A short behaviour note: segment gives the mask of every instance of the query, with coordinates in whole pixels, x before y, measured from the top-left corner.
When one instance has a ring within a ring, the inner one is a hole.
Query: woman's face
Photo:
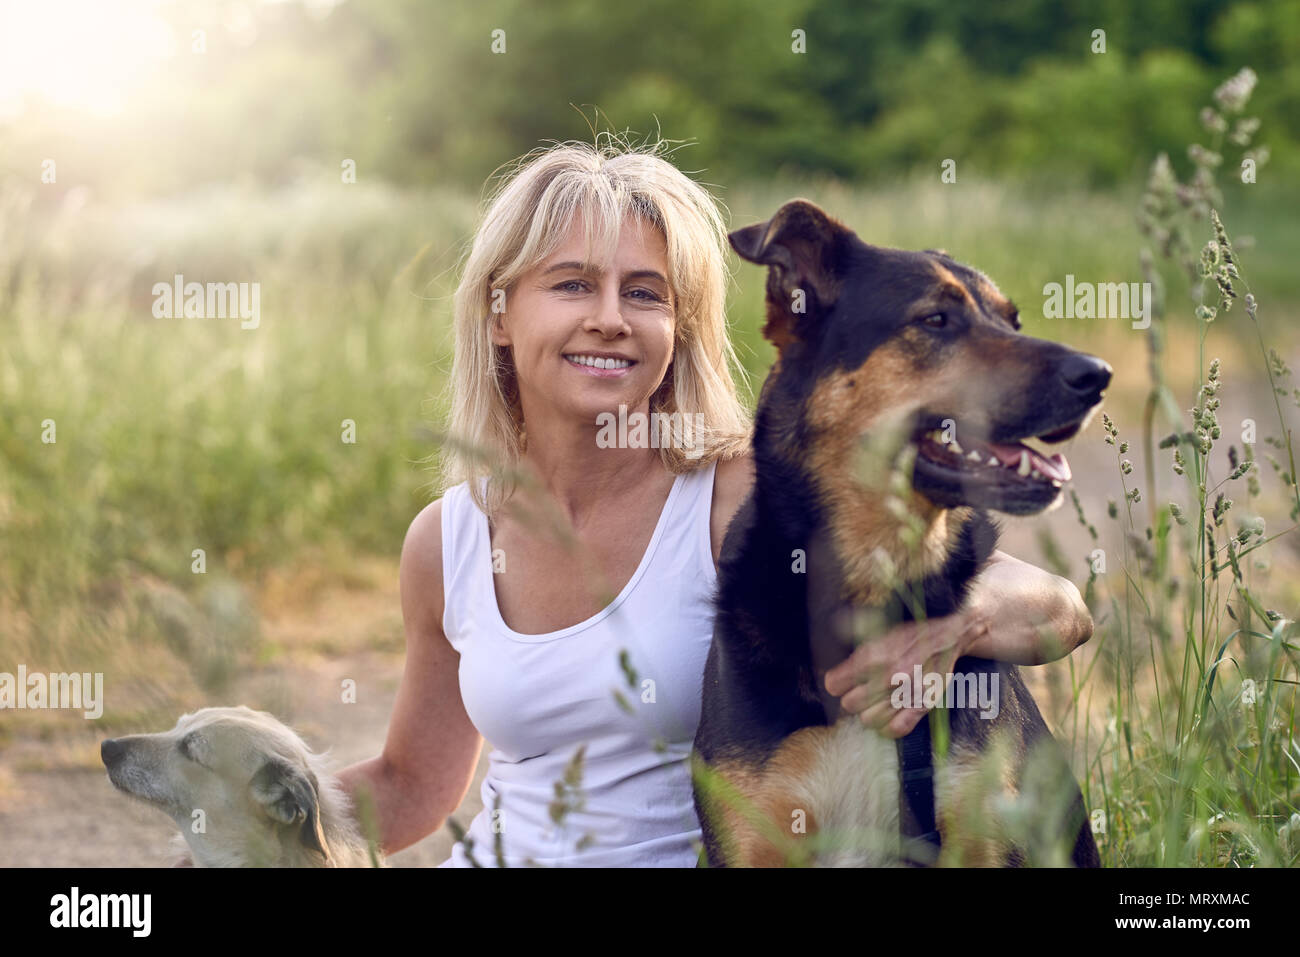
[[[519,277],[491,334],[494,343],[511,348],[525,420],[536,424],[538,415],[556,415],[596,427],[599,412],[617,412],[621,403],[630,412],[642,409],[662,382],[673,355],[675,304],[667,279],[666,243],[661,233],[642,218],[625,218],[613,263],[597,264],[599,271],[588,273],[579,265],[584,249],[580,219],[576,217],[567,237],[552,255]]]

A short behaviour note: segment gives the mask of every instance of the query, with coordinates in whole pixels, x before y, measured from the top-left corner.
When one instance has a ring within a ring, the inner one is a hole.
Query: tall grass
[[[44,667],[99,670],[110,661],[118,678],[162,676],[184,694],[183,667],[159,670],[161,661],[198,661],[197,683],[214,690],[231,674],[230,653],[256,648],[255,584],[268,570],[306,559],[345,565],[356,552],[397,555],[407,523],[429,496],[430,474],[419,466],[434,450],[427,432],[450,343],[440,298],[474,208],[465,197],[437,194],[414,198],[375,187],[340,198],[321,189],[292,191],[274,199],[230,193],[193,197],[179,203],[36,214],[12,186],[5,194],[0,301],[0,623],[6,658]],[[189,281],[260,282],[260,326],[241,330],[239,318],[154,318],[151,288],[180,272]],[[355,422],[355,443],[344,442],[344,420]],[[205,553],[206,571],[195,575],[195,549]]]
[[[1110,699],[1110,718],[1101,741],[1081,742],[1088,757],[1088,798],[1105,862],[1117,866],[1294,865],[1300,852],[1300,748],[1296,740],[1297,646],[1294,608],[1274,610],[1272,601],[1292,602],[1295,593],[1268,580],[1267,548],[1281,538],[1292,544],[1300,511],[1290,425],[1300,396],[1279,353],[1267,347],[1259,324],[1260,305],[1246,281],[1245,257],[1235,249],[1222,220],[1228,217],[1214,174],[1226,144],[1249,157],[1253,125],[1241,117],[1254,77],[1246,70],[1216,91],[1216,104],[1201,113],[1214,147],[1189,149],[1195,169],[1188,182],[1179,181],[1165,156],[1156,159],[1138,220],[1154,248],[1141,253],[1149,277],[1157,255],[1175,264],[1188,298],[1165,296],[1148,333],[1151,387],[1143,421],[1147,468],[1145,484],[1136,481],[1128,442],[1108,416],[1103,440],[1113,448],[1123,505],[1108,510],[1123,532],[1120,567],[1098,575],[1104,549],[1089,555],[1088,599],[1098,621],[1099,671],[1075,679],[1076,700],[1082,706],[1092,684]],[[1250,423],[1220,425],[1217,414],[1229,371],[1217,357],[1205,362],[1212,332],[1258,345],[1254,368],[1238,369],[1237,375],[1268,382],[1270,402],[1248,406]],[[1173,311],[1197,322],[1199,388],[1189,415],[1181,410],[1166,382],[1162,348]],[[1272,499],[1287,515],[1267,534],[1257,440],[1278,452],[1264,454],[1277,485]],[[1077,515],[1095,543],[1099,535],[1076,498]],[[1163,488],[1171,479],[1184,485],[1183,505]],[[1230,441],[1226,464],[1214,449]],[[1154,434],[1173,429],[1157,446]]]
[[[379,185],[312,183],[270,194],[221,189],[145,204],[108,208],[77,189],[54,203],[30,183],[0,181],[0,660],[51,670],[110,670],[114,683],[103,725],[140,728],[208,696],[259,655],[259,582],[270,573],[301,562],[330,564],[343,578],[358,554],[397,556],[410,517],[434,494],[430,464],[450,343],[449,302],[458,257],[474,226],[475,198],[447,191],[395,192]],[[1258,534],[1227,548],[1243,504],[1223,513],[1210,458],[1181,443],[1195,491],[1181,526],[1164,505],[1143,528],[1140,509],[1115,515],[1129,537],[1119,568],[1084,583],[1099,626],[1091,646],[1055,668],[1072,676],[1074,713],[1053,721],[1085,758],[1089,806],[1108,816],[1100,844],[1112,864],[1239,862],[1284,860],[1279,827],[1296,810],[1293,706],[1294,656],[1285,623],[1269,621]],[[1037,316],[1041,285],[1068,272],[1096,281],[1127,280],[1142,243],[1130,230],[1134,195],[1093,193],[1061,182],[940,184],[935,175],[871,188],[828,181],[776,181],[719,191],[734,229],[766,218],[792,195],[810,196],[874,243],[912,248],[941,247],[988,272],[1022,306],[1027,331],[1114,356],[1115,331],[1099,326],[1057,327]],[[1294,247],[1275,213],[1278,189],[1259,201],[1239,187],[1223,220],[1246,223],[1259,242],[1249,254],[1232,242],[1239,272],[1249,270],[1257,295],[1279,313],[1300,301]],[[261,282],[261,326],[243,331],[235,319],[155,319],[151,286],[178,273],[190,281]],[[731,315],[742,363],[757,384],[773,356],[760,334],[762,271],[738,268]],[[1187,308],[1159,320],[1167,352],[1193,329],[1199,349],[1230,317],[1207,324]],[[1118,374],[1108,406],[1124,428],[1141,429],[1140,417],[1119,415],[1147,389]],[[1289,435],[1284,427],[1254,460],[1292,476]],[[1090,699],[1112,700],[1116,727],[1099,741],[1087,731]],[[1182,265],[1150,257],[1164,284],[1177,282]],[[1240,705],[1242,675],[1256,681],[1255,705]],[[342,442],[342,420],[356,422],[356,444]],[[1147,484],[1141,491],[1149,505],[1167,497]],[[206,554],[206,573],[193,573],[195,548]],[[1065,537],[1061,515],[1042,519]],[[1227,483],[1260,482],[1254,470]],[[50,419],[58,441],[41,441]]]
[[[1258,299],[1247,281],[1245,259],[1267,259],[1268,249],[1254,244],[1248,258],[1225,228],[1225,191],[1242,200],[1248,193],[1220,189],[1214,171],[1245,157],[1262,165],[1267,151],[1251,147],[1256,124],[1243,114],[1254,76],[1245,70],[1216,91],[1216,105],[1201,112],[1212,145],[1190,147],[1191,176],[1181,182],[1167,156],[1158,157],[1138,207],[1139,239],[1109,223],[1102,237],[1060,205],[1051,218],[1076,235],[1067,270],[1079,276],[1106,273],[1106,251],[1127,247],[1158,291],[1143,369],[1132,362],[1132,340],[1110,339],[1103,355],[1123,345],[1100,436],[1091,431],[1076,444],[1071,458],[1111,469],[1117,493],[1105,509],[1119,536],[1091,521],[1078,490],[1070,493],[1087,544],[1082,569],[1065,558],[1054,527],[1041,517],[1044,556],[1061,573],[1080,579],[1097,627],[1090,645],[1061,662],[1069,677],[1066,708],[1048,712],[1048,721],[1073,752],[1095,838],[1108,866],[1289,866],[1300,862],[1300,747],[1296,739],[1297,632],[1295,582],[1270,575],[1269,547],[1288,546],[1283,569],[1293,569],[1300,505],[1290,424],[1300,397],[1281,352],[1265,343]],[[1012,835],[1035,864],[1067,864],[1074,834],[1043,831],[1044,809],[1069,797],[1048,755],[1031,755],[1017,787],[1005,792],[996,770],[1008,756],[995,754],[983,766],[974,790],[984,792],[960,812],[965,834]],[[882,835],[819,835],[808,841],[756,813],[726,782],[702,767],[696,771],[712,799],[727,803],[779,846],[791,865],[805,864],[816,847],[880,840]],[[1255,424],[1235,442],[1217,417],[1229,365],[1206,354],[1220,349],[1235,358],[1243,384],[1236,399]],[[1122,416],[1138,433],[1145,456],[1133,450],[1116,421]],[[936,768],[944,762],[942,712],[936,726]],[[1177,398],[1191,371],[1195,394],[1186,408]],[[1168,346],[1191,336],[1195,347],[1171,359]],[[1023,274],[1011,269],[1009,282],[987,267],[1013,293]],[[1089,346],[1076,325],[1067,334],[1072,345]],[[916,548],[921,530],[914,523],[902,536]],[[1060,248],[1037,253],[1057,264]],[[1271,468],[1269,488],[1259,474],[1265,461]],[[1013,243],[1001,255],[1024,252]],[[1015,225],[1014,210],[999,218]]]

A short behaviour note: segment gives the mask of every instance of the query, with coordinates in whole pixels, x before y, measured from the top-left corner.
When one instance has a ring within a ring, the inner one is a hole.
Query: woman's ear
[[[513,345],[504,321],[504,313],[492,312],[489,317],[491,341],[496,345],[507,347]]]

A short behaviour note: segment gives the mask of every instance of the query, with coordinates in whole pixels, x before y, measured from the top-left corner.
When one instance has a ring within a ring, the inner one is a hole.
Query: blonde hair
[[[607,143],[564,142],[534,150],[517,160],[514,169],[491,197],[468,254],[454,299],[454,352],[450,381],[450,410],[442,457],[443,490],[466,480],[475,503],[488,514],[496,513],[513,489],[524,444],[522,417],[510,349],[493,344],[490,335],[494,291],[509,291],[519,277],[559,248],[577,212],[582,214],[589,259],[593,246],[612,257],[624,218],[632,213],[657,226],[666,239],[669,282],[676,305],[673,357],[661,385],[650,398],[650,413],[697,415],[704,435],[695,435],[694,458],[672,442],[658,449],[663,465],[676,475],[747,451],[751,426],[749,414],[738,395],[732,369],[738,367],[726,326],[726,229],[712,195],[661,156],[662,141],[634,148],[606,133]],[[486,495],[480,487],[483,476],[488,477]]]

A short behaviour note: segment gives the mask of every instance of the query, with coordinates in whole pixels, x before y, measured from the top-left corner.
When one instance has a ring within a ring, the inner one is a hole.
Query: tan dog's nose
[[[106,767],[111,766],[118,761],[125,752],[126,748],[122,741],[118,739],[107,739],[101,743],[101,758]]]

